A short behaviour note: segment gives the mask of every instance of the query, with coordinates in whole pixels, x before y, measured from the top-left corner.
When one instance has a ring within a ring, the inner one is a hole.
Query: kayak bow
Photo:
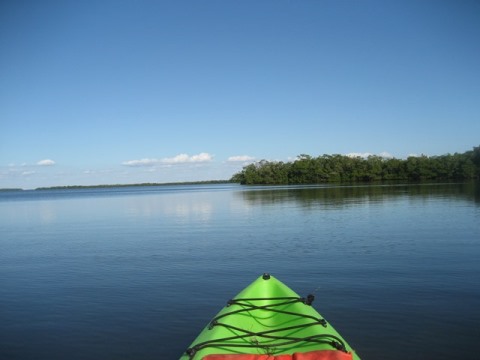
[[[227,304],[210,322],[194,341],[179,360],[335,360],[361,360],[350,346],[340,335],[311,305],[314,299],[314,295],[308,295],[305,299],[299,296],[287,286],[269,274],[264,274],[247,287],[231,300]]]

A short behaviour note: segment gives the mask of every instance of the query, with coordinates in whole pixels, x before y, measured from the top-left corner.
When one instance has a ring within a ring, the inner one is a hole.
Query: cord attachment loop
[[[312,294],[309,294],[305,300],[304,298],[304,303],[307,305],[311,306],[315,298],[316,297]]]

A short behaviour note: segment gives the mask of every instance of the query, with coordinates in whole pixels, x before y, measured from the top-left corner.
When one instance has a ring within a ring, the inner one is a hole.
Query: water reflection
[[[93,196],[89,193],[70,191],[52,191],[50,195],[43,192],[18,192],[16,197],[8,193],[0,203],[0,215],[4,222],[12,224],[41,224],[45,225],[62,222],[79,223],[104,221],[110,219],[117,219],[139,221],[154,219],[164,222],[173,221],[177,223],[184,223],[190,221],[209,222],[219,217],[232,216],[243,216],[250,217],[257,207],[285,205],[307,209],[318,208],[325,210],[345,209],[354,207],[385,204],[391,201],[429,201],[437,199],[447,202],[460,200],[471,202],[478,206],[480,202],[480,183],[441,184],[414,184],[352,185],[286,186],[273,186],[261,187],[239,186],[234,184],[213,189],[202,187],[184,189],[180,187],[178,192],[173,188],[152,188],[144,191],[140,188],[138,194],[114,189],[96,191],[100,196]]]
[[[480,183],[473,183],[437,184],[406,184],[374,185],[331,185],[296,187],[257,187],[236,193],[237,196],[241,196],[245,202],[257,205],[269,205],[286,202],[294,202],[303,207],[307,207],[323,205],[326,209],[342,208],[370,202],[380,203],[407,196],[411,198],[423,199],[440,198],[444,199],[472,201],[478,205],[480,201]]]
[[[204,194],[192,193],[190,194],[181,194],[153,195],[145,198],[139,197],[132,197],[125,200],[129,216],[135,218],[173,218],[179,221],[186,221],[193,218],[203,221],[207,221],[211,219],[214,208],[214,204],[212,198],[209,194]]]

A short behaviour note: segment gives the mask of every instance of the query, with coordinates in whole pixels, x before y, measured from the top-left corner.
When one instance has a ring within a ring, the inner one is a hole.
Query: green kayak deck
[[[312,306],[313,296],[301,297],[291,289],[273,276],[265,273],[247,287],[231,300],[227,304],[211,321],[193,342],[179,360],[218,360],[222,359],[243,360],[306,359],[310,360],[323,359],[348,359],[359,360],[358,356],[349,345],[341,336]]]

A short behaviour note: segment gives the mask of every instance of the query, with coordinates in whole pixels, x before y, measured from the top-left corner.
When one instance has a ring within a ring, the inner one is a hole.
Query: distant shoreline
[[[62,186],[40,187],[33,189],[33,191],[56,190],[65,190],[88,189],[110,188],[129,187],[136,187],[159,186],[186,185],[197,185],[220,184],[224,184],[235,183],[234,181],[226,180],[209,180],[205,181],[178,182],[160,183],[146,183],[124,184],[111,184],[89,185],[70,185]],[[4,192],[27,191],[21,188],[0,188],[0,192]]]

